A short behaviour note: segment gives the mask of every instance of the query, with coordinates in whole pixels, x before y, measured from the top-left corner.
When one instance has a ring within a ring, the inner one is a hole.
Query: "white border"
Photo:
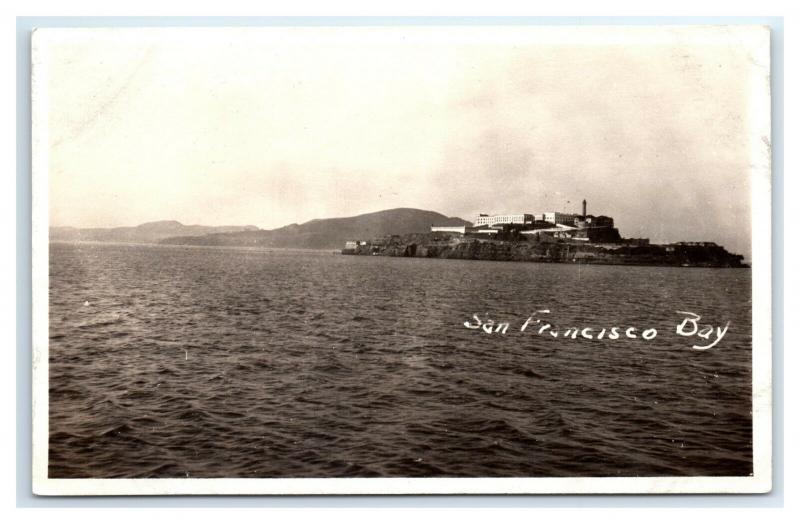
[[[47,61],[49,46],[77,31],[125,31],[125,35],[201,31],[217,36],[231,33],[261,38],[313,40],[335,37],[359,40],[369,38],[438,41],[463,38],[479,42],[517,41],[529,43],[574,43],[578,32],[581,43],[609,43],[609,34],[603,26],[568,27],[502,27],[481,26],[477,27],[408,27],[242,28],[46,29],[35,31],[32,43],[32,127],[33,225],[32,229],[33,355],[33,492],[40,495],[310,494],[530,494],[713,493],[766,493],[772,487],[771,286],[771,176],[769,75],[751,79],[750,126],[752,214],[753,410],[753,449],[754,475],[750,477],[467,478],[226,479],[47,479],[48,446],[48,155]],[[664,32],[645,26],[615,26],[613,43],[664,43],[665,33],[680,34],[683,43],[707,41],[724,33],[736,32],[740,44],[748,46],[755,62],[769,68],[769,28],[753,26],[729,26],[722,30],[707,25],[701,32],[674,25]]]
[[[48,80],[47,55],[49,46],[41,31],[34,31],[32,38],[31,61],[31,109],[32,119],[31,140],[32,156],[31,160],[32,176],[32,274],[32,343],[33,347],[32,368],[32,415],[33,433],[32,452],[34,493],[38,493],[37,487],[41,481],[47,482],[49,420],[49,378],[48,374],[49,342],[49,209],[48,205],[49,189],[48,175],[49,153],[47,145],[49,141],[47,84]],[[40,63],[42,67],[33,67]]]

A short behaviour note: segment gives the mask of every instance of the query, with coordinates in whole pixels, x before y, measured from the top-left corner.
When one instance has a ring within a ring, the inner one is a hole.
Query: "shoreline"
[[[750,269],[750,264],[744,262],[744,256],[730,253],[721,246],[711,243],[684,242],[662,245],[651,245],[584,243],[579,244],[565,241],[489,240],[459,235],[446,235],[416,234],[418,235],[394,236],[365,242],[359,241],[354,248],[343,248],[340,254],[354,256],[385,256],[411,258],[430,258],[548,263],[561,264],[640,266],[646,267],[715,268]]]

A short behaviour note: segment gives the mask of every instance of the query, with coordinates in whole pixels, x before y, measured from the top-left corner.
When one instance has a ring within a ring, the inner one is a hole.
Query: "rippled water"
[[[747,475],[751,473],[750,270],[597,266],[340,256],[319,252],[51,243],[50,318],[50,477],[249,477]],[[533,328],[519,332],[523,320],[538,309],[550,309],[545,320],[557,327],[655,327],[659,334],[654,340],[557,338]],[[731,321],[727,334],[711,351],[692,351],[693,340],[676,335],[674,328],[688,309],[716,326]],[[463,325],[473,314],[511,323],[506,334],[467,329]]]

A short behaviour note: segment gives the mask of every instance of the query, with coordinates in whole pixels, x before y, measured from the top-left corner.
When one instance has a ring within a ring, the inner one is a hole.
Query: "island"
[[[432,225],[429,232],[403,235],[388,235],[372,239],[347,241],[340,253],[347,255],[357,255],[530,262],[661,266],[687,267],[748,268],[742,255],[730,253],[723,247],[712,242],[678,242],[666,244],[651,244],[647,238],[621,238],[612,217],[587,215],[585,199],[581,214],[556,213],[479,214],[472,226],[442,226]]]

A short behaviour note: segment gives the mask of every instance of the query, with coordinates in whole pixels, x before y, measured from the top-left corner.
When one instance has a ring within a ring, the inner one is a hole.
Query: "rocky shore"
[[[343,249],[342,254],[359,255],[458,259],[480,260],[628,265],[747,268],[742,255],[730,253],[721,246],[711,243],[678,243],[662,245],[637,245],[624,243],[599,244],[562,240],[539,241],[534,239],[506,240],[482,239],[459,235],[428,233],[386,237],[360,243],[355,249]]]

